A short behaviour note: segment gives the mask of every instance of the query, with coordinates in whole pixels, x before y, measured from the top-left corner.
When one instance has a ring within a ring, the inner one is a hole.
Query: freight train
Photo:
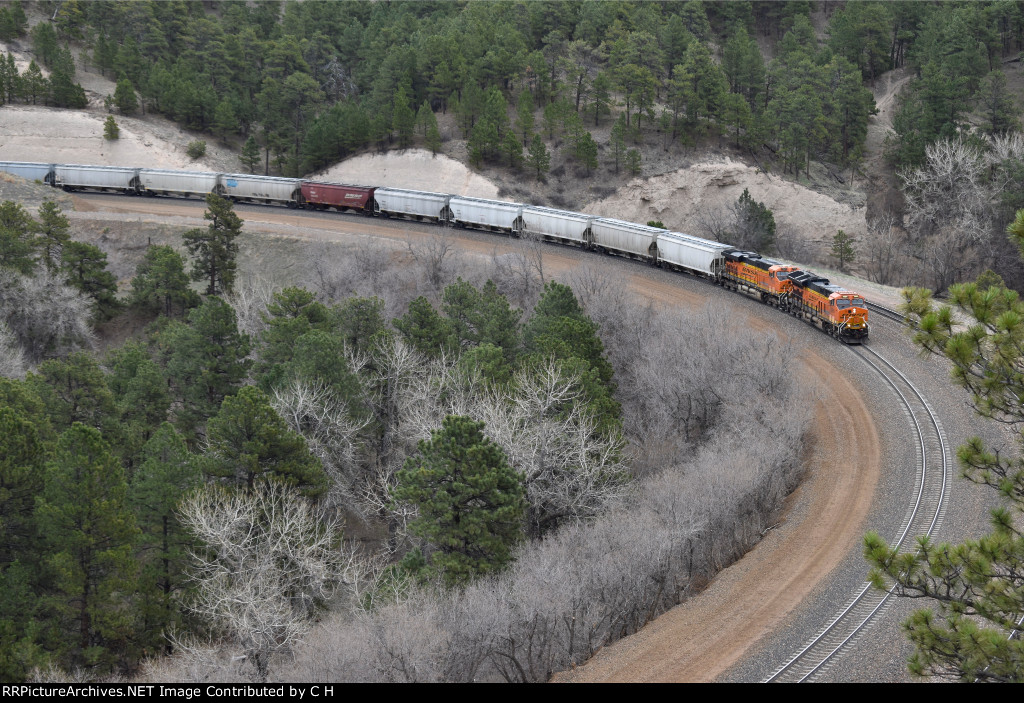
[[[70,191],[87,190],[135,195],[189,197],[214,193],[237,202],[276,204],[294,208],[347,211],[369,216],[401,218],[536,238],[639,260],[702,277],[731,290],[756,296],[763,302],[804,320],[846,344],[860,344],[868,339],[868,313],[863,296],[843,288],[814,273],[719,242],[626,221],[525,204],[378,186],[350,185],[309,180],[241,174],[122,167],[15,162],[0,162],[0,171]]]

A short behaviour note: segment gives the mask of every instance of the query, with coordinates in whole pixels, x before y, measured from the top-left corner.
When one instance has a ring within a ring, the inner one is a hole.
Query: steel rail
[[[893,546],[898,549],[903,547],[908,536],[913,532],[931,536],[938,527],[945,509],[950,462],[942,427],[923,395],[900,370],[875,351],[866,346],[859,349],[853,348],[854,353],[881,375],[902,401],[912,420],[921,451],[915,498],[908,509],[901,534]],[[840,613],[770,677],[764,682],[803,682],[820,672],[859,634],[876,618],[888,601],[893,591],[878,591],[865,582]],[[929,440],[934,444],[936,438],[941,467],[937,481],[928,471]],[[864,354],[861,349],[873,356],[912,392],[919,404],[918,410],[892,377]],[[922,426],[921,413],[925,415],[935,434],[927,437]],[[924,530],[921,517],[923,512],[931,514]],[[931,502],[922,506],[926,500]]]

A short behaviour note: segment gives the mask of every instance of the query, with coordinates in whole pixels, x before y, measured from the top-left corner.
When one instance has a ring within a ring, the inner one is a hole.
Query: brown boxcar
[[[351,210],[369,215],[373,214],[373,195],[376,188],[372,187],[348,185],[322,182],[302,181],[301,190],[307,208],[314,209],[321,209],[334,208],[338,210]]]

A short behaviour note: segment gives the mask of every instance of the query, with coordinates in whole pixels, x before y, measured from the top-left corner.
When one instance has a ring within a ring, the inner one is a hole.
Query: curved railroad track
[[[889,375],[879,371],[899,396],[903,396],[906,411],[919,428],[920,457],[942,470],[919,471],[917,493],[919,497],[908,511],[901,537],[897,543],[901,544],[910,536],[933,531],[941,518],[945,477],[948,472],[948,459],[941,428],[922,397],[899,371],[890,366]],[[883,609],[886,601],[885,594],[877,594],[879,602],[870,608],[864,608],[872,594],[865,587],[851,599],[849,606],[788,664],[780,669],[770,680],[810,680],[823,671],[825,666],[863,631],[867,623]],[[303,211],[286,211],[273,206],[240,206],[239,210],[275,214],[270,220],[281,220],[295,224],[312,219],[322,219],[326,222],[361,224],[360,230],[370,230],[373,237],[404,238],[397,228],[408,230],[436,230],[436,226],[407,222],[367,220],[359,216],[342,217]],[[113,209],[125,212],[142,212],[136,208],[119,206],[127,200],[118,196],[98,196],[84,198],[76,193],[78,199],[92,201],[97,204],[118,203]],[[849,347],[868,364],[879,369],[888,364],[868,347]],[[904,323],[904,318],[897,312],[869,303],[873,313]],[[926,483],[938,473],[943,477],[938,498],[930,498]],[[933,502],[937,504],[928,519],[922,518],[930,512],[921,506]],[[156,207],[160,202],[146,201],[154,212],[170,208]],[[850,625],[864,609],[868,613],[859,617],[860,624]],[[162,199],[167,206],[175,200],[184,205],[180,199]],[[139,201],[128,199],[128,204],[137,205]],[[202,204],[197,202],[189,204],[201,209]],[[181,214],[176,209],[165,214]],[[798,667],[802,667],[803,672],[795,676]],[[877,365],[870,358],[879,358]],[[704,280],[684,277],[688,280]]]
[[[903,314],[898,311],[869,301],[865,301],[869,311],[888,319],[893,320],[902,324],[906,324],[906,319]]]
[[[912,538],[921,535],[932,536],[940,525],[946,506],[951,464],[944,431],[936,415],[923,395],[900,370],[868,346],[850,349],[882,377],[901,400],[917,439],[918,465],[914,497],[901,524],[900,535],[891,545],[902,550],[913,547]],[[883,613],[890,600],[891,592],[882,592],[864,583],[860,589],[831,621],[769,678],[765,682],[802,682],[815,680],[841,652],[857,641],[871,623]],[[871,306],[873,310],[892,312],[902,321],[902,316],[881,306]]]

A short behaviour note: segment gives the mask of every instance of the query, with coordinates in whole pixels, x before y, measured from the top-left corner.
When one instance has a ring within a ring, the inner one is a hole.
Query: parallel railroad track
[[[901,533],[892,545],[902,550],[914,548],[913,536],[932,535],[938,528],[945,510],[951,463],[942,426],[927,401],[903,373],[867,345],[850,349],[879,374],[900,398],[909,416],[917,441],[919,465],[913,499],[903,519]],[[795,655],[765,682],[799,682],[812,681],[826,670],[827,666],[843,651],[856,642],[870,624],[887,608],[891,593],[878,591],[865,582],[843,609]]]
[[[878,304],[867,301],[865,302],[870,312],[880,315],[885,318],[899,322],[902,324],[906,324],[906,319],[903,314],[898,311],[894,310]]]

